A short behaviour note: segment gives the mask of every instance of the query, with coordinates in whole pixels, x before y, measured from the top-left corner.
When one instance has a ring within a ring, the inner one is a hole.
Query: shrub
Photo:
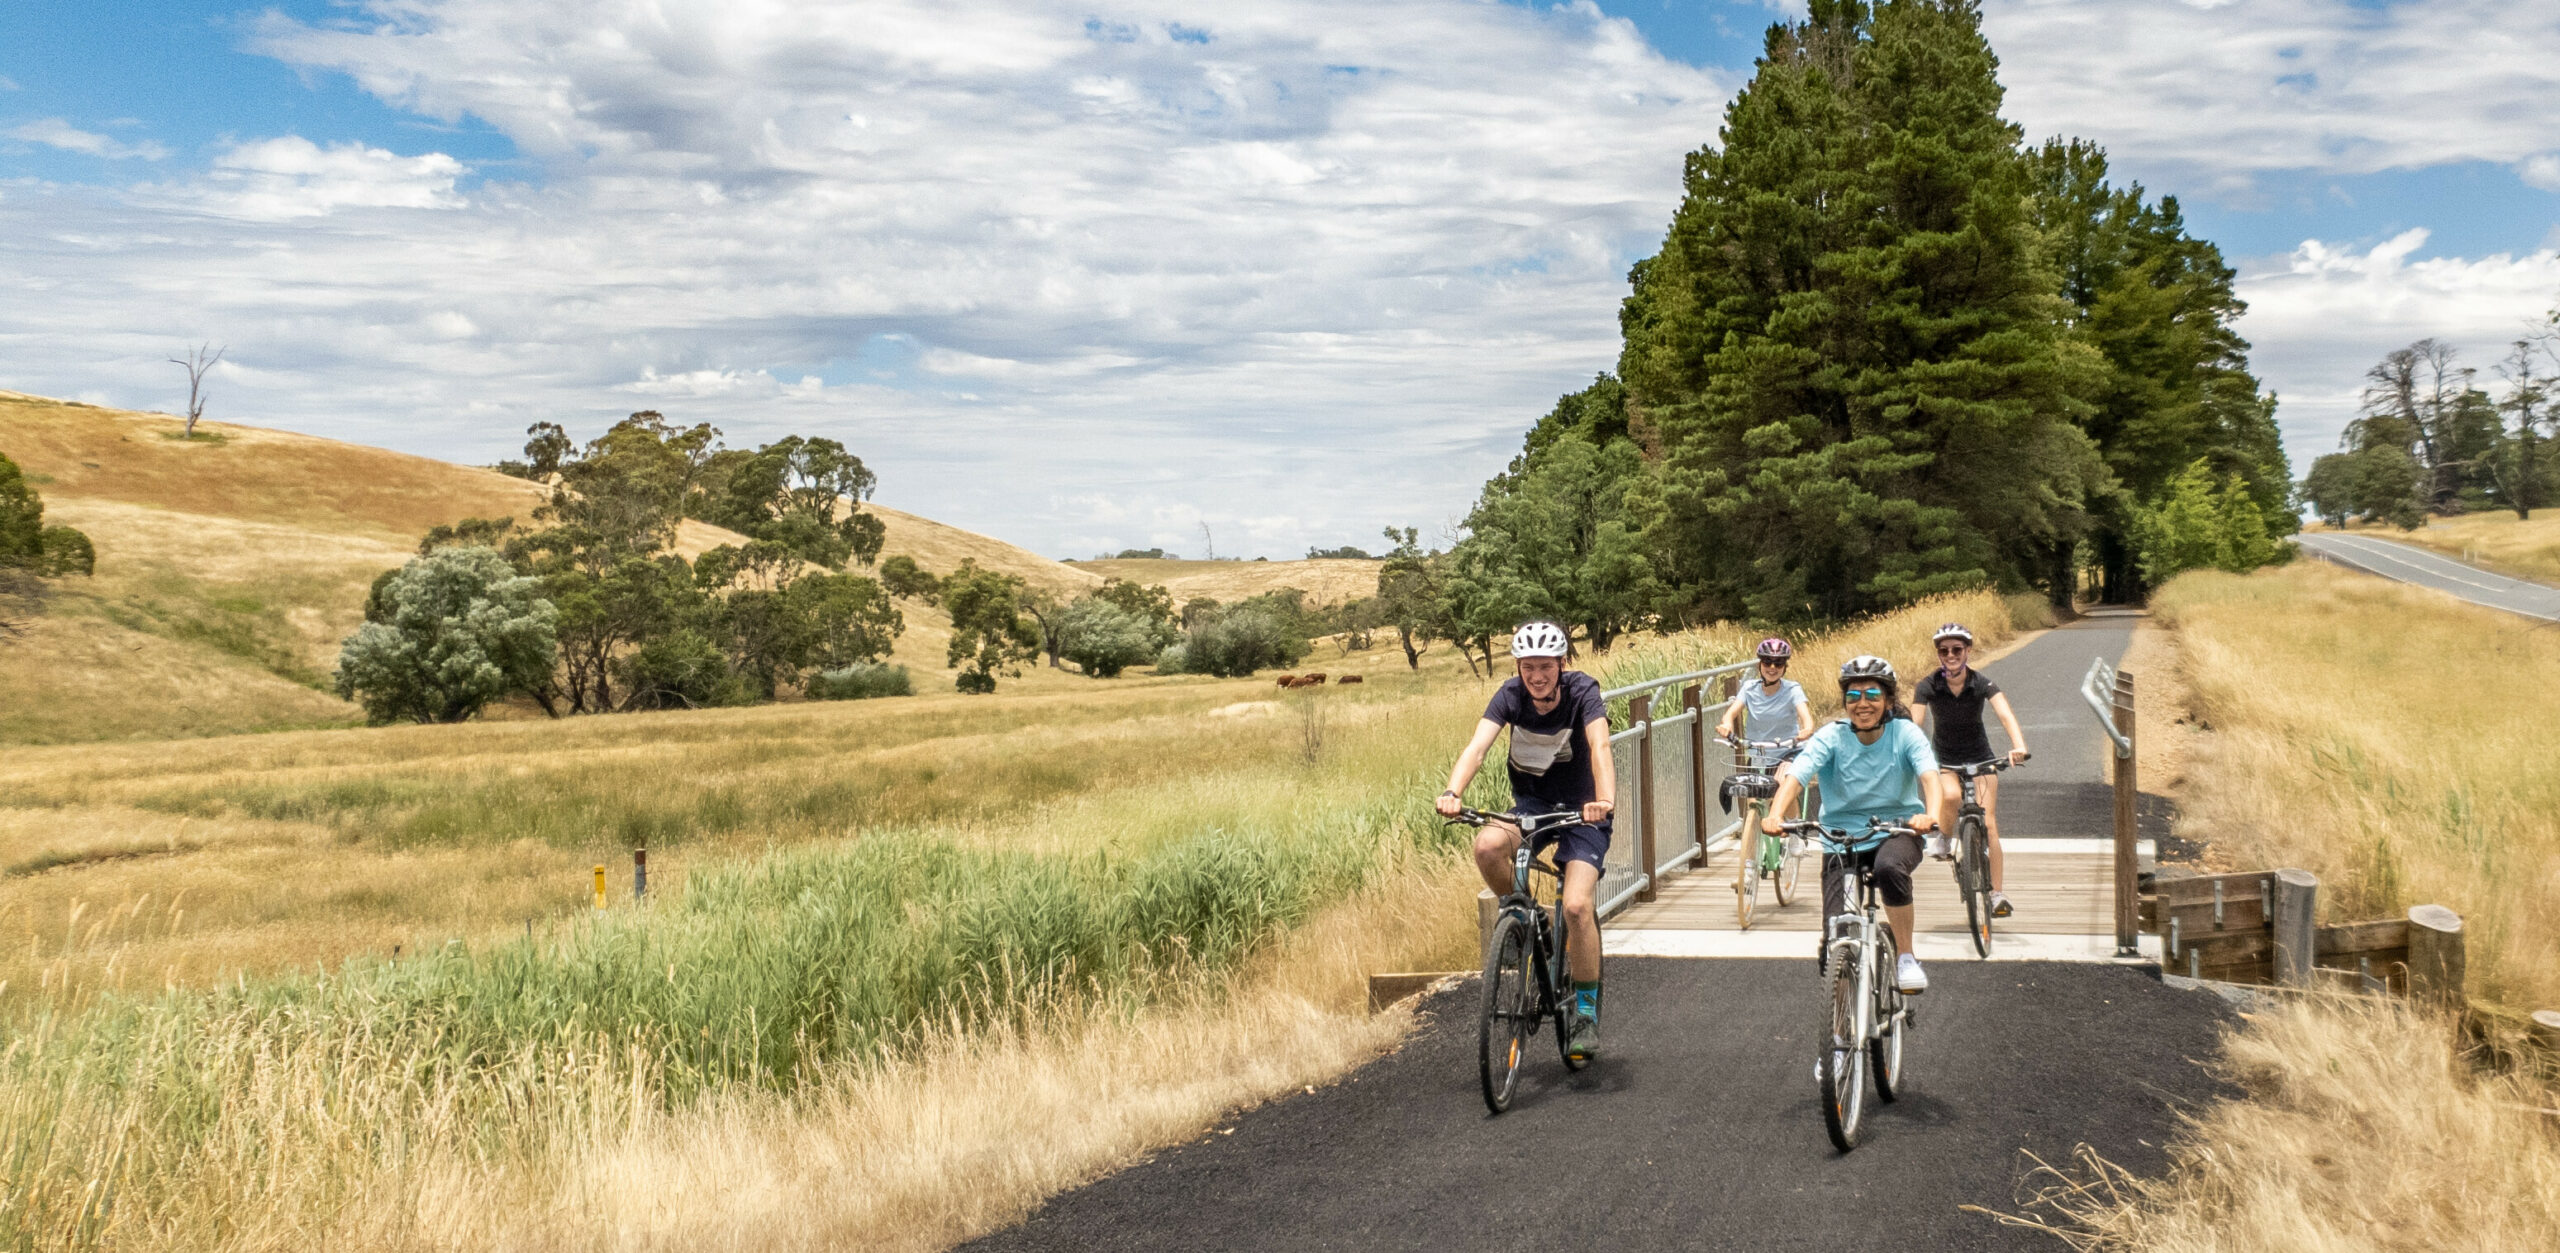
[[[1060,656],[1078,665],[1089,677],[1114,678],[1128,667],[1141,663],[1158,653],[1159,640],[1154,625],[1107,600],[1088,598],[1070,605],[1062,614]]]
[[[913,695],[911,676],[905,666],[883,663],[859,663],[821,672],[810,679],[803,692],[811,700],[854,700],[895,696]]]
[[[1307,639],[1276,611],[1258,606],[1226,612],[1193,634],[1186,647],[1185,664],[1189,671],[1225,677],[1247,676],[1259,669],[1294,666],[1308,651]]]
[[[623,682],[629,694],[625,708],[640,709],[696,708],[752,704],[756,695],[744,678],[733,671],[725,654],[711,637],[694,628],[679,628],[648,640],[620,662]]]
[[[453,722],[465,719],[508,690],[529,689],[549,678],[557,657],[555,608],[537,594],[538,580],[518,574],[494,549],[458,546],[413,559],[377,588],[382,619],[368,622],[344,642],[337,678],[339,695],[361,700],[371,721]]]
[[[1156,671],[1160,674],[1179,674],[1188,672],[1188,649],[1185,643],[1175,643],[1165,647],[1158,655],[1155,665]]]

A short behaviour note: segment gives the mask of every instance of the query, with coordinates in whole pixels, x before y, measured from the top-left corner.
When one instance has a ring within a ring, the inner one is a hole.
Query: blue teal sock
[[[1577,1012],[1596,1019],[1599,1013],[1601,994],[1601,985],[1599,981],[1585,982],[1576,981],[1574,985]]]

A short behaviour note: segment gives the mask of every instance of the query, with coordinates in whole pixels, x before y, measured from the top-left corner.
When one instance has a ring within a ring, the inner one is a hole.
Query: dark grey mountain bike
[[[1957,885],[1967,910],[1968,930],[1979,956],[1988,959],[1993,948],[1992,879],[1989,864],[1987,823],[1984,809],[1978,801],[1976,779],[2006,770],[2012,764],[2005,758],[1948,768],[1959,776],[1962,800],[1954,830],[1954,845],[1948,850],[1954,860]]]
[[[1559,1054],[1567,1070],[1579,1071],[1590,1063],[1570,1051],[1572,994],[1567,931],[1561,909],[1561,868],[1534,856],[1538,835],[1582,822],[1579,809],[1522,817],[1463,809],[1448,821],[1479,827],[1492,820],[1519,824],[1523,839],[1514,856],[1514,889],[1500,903],[1485,957],[1480,1035],[1480,1071],[1484,1100],[1494,1114],[1506,1110],[1515,1092],[1525,1046],[1545,1019],[1552,1017]]]

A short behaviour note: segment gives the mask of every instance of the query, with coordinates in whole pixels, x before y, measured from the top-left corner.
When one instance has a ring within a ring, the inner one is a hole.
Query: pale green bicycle
[[[1776,770],[1802,750],[1799,740],[1753,741],[1727,736],[1719,739],[1737,750],[1737,769],[1719,791],[1724,812],[1733,813],[1738,799],[1743,813],[1737,838],[1738,862],[1734,886],[1739,929],[1751,928],[1761,888],[1766,885],[1781,908],[1796,898],[1809,842],[1800,836],[1770,836],[1761,831],[1761,821],[1778,789]]]

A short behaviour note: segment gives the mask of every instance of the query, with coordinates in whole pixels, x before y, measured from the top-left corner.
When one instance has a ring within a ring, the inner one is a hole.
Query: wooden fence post
[[[2118,957],[2138,956],[2138,744],[2132,674],[2119,671],[2116,676],[2111,709],[2119,732],[2134,745],[2134,750],[2113,757],[2114,807],[2114,914]]]
[[[1490,946],[1499,900],[1488,887],[1479,891],[1476,901],[1479,930],[1479,964],[1490,958]]]
[[[1707,795],[1707,773],[1705,758],[1709,742],[1703,700],[1704,682],[1688,684],[1680,692],[1683,710],[1692,715],[1690,726],[1691,796],[1692,800],[1690,822],[1698,849],[1695,869],[1703,871],[1708,863],[1708,847],[1711,831]]]
[[[2312,985],[2316,946],[2317,877],[2307,871],[2289,868],[2277,871],[2273,877],[2273,899],[2267,903],[2273,936],[2272,981],[2280,986],[2305,987]]]
[[[2424,904],[2412,907],[2407,913],[2408,991],[2412,1001],[2435,1008],[2458,1010],[2464,1005],[2465,960],[2462,918],[2446,906]]]
[[[2538,1010],[2530,1016],[2530,1034],[2533,1039],[2553,1054],[2555,1061],[2560,1061],[2560,1010]]]
[[[1639,870],[1643,877],[1643,884],[1635,899],[1639,902],[1652,902],[1657,895],[1656,810],[1652,793],[1653,771],[1653,734],[1650,726],[1654,696],[1651,692],[1635,695],[1630,702],[1630,723],[1644,729],[1637,741],[1637,797],[1639,809]]]

